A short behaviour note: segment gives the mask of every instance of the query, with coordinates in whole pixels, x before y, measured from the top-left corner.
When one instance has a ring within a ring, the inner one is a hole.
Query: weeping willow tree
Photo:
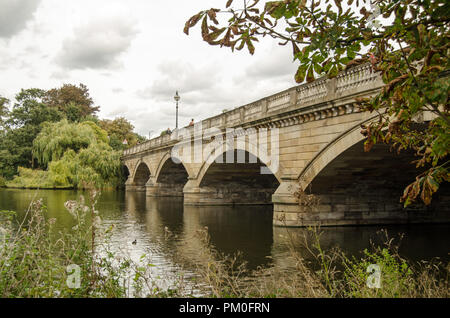
[[[66,151],[70,149],[77,153],[82,149],[88,148],[89,146],[100,143],[108,144],[107,133],[92,122],[70,123],[65,119],[55,123],[46,122],[43,126],[41,133],[37,136],[33,142],[33,156],[38,160],[39,164],[45,168],[52,161],[60,160],[66,152]]]
[[[115,187],[120,183],[121,173],[120,152],[114,150],[109,146],[107,133],[93,122],[70,123],[65,119],[56,123],[45,123],[41,131],[33,142],[33,154],[42,168],[47,170],[19,169],[19,175],[7,184],[11,187],[70,188],[85,188],[89,186],[103,187]]]

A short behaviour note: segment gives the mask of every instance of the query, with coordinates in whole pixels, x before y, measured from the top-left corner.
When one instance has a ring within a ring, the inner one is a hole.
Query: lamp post
[[[176,93],[174,97],[174,98],[176,102],[176,129],[178,129],[178,103],[180,99],[180,95],[179,97],[178,92],[177,90]]]

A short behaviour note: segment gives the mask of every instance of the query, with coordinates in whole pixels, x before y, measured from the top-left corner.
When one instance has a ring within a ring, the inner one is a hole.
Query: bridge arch
[[[141,160],[139,160],[136,164],[135,169],[132,175],[132,186],[134,186],[136,190],[141,191],[145,191],[145,186],[151,176],[151,172],[149,167],[145,161]]]
[[[183,162],[177,163],[173,162],[171,154],[171,151],[167,151],[159,161],[154,176],[155,182],[158,182],[158,180],[161,180],[161,175],[165,173],[169,167],[178,167],[177,171],[178,170],[184,170],[187,174],[189,176],[190,169],[189,165],[184,164]]]
[[[152,196],[172,196],[183,197],[183,188],[188,180],[189,174],[187,166],[183,163],[175,163],[172,159],[170,151],[165,153],[159,162],[155,173],[147,187],[147,195]]]
[[[119,186],[123,186],[128,182],[129,182],[128,180],[130,177],[131,176],[130,169],[127,164],[124,164],[124,162],[121,166],[120,175],[121,181],[121,185]]]
[[[127,180],[130,176],[132,176],[133,171],[134,173],[133,169],[130,169],[130,165],[128,163],[124,162],[123,162],[121,166],[122,172],[124,176],[126,176]]]
[[[214,164],[217,157],[222,156],[227,152],[224,149],[227,144],[227,141],[225,141],[215,148],[202,163],[196,177],[198,185],[200,185],[205,175],[211,166],[213,164]],[[256,144],[246,140],[245,144],[245,148],[243,147],[238,147],[235,145],[233,145],[233,151],[242,151],[247,153],[246,158],[250,155],[254,157],[270,170],[277,180],[277,181],[281,182],[282,166],[281,162],[278,163],[278,167],[277,171],[273,171],[268,167],[267,167],[268,163],[264,160],[260,159],[257,153],[256,153],[251,149],[258,149]],[[237,155],[235,153],[234,158],[237,158]]]
[[[318,199],[314,205],[310,206],[301,202],[291,200],[291,198],[298,198],[288,191],[277,193],[274,208],[274,224],[283,226],[334,225],[434,222],[447,219],[449,192],[450,188],[446,183],[433,198],[432,204],[427,206],[420,201],[404,209],[400,199],[405,187],[414,180],[416,175],[421,173],[412,162],[416,159],[414,151],[404,150],[398,154],[390,149],[390,144],[377,144],[368,152],[364,152],[363,146],[365,138],[360,132],[360,124],[368,124],[378,118],[371,117],[341,134],[320,151],[309,163],[298,178],[301,187]]]
[[[239,147],[235,146],[225,149],[226,140],[212,151],[200,167],[195,180],[191,180],[186,186],[184,190],[185,200],[185,204],[216,205],[226,205],[230,204],[234,205],[249,204],[271,204],[271,197],[280,183],[280,171],[279,166],[275,173],[271,173],[270,169],[265,162],[258,157],[251,149],[258,149],[250,147],[246,141],[245,147]],[[233,158],[233,162],[227,161],[227,156]],[[263,168],[265,173],[261,173],[261,168]],[[215,160],[219,158],[222,160]]]
[[[339,156],[339,155],[365,138],[361,133],[361,125],[367,125],[376,120],[379,116],[374,116],[354,126],[343,133],[328,144],[320,151],[314,157],[301,172],[297,178],[302,189],[306,189],[318,174],[331,162]]]

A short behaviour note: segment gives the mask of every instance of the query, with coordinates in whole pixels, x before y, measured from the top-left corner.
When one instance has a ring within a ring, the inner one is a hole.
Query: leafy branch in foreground
[[[432,196],[443,182],[448,182],[450,178],[448,168],[448,152],[450,148],[449,117],[449,101],[450,83],[448,78],[450,62],[448,58],[450,49],[450,2],[442,0],[294,0],[273,1],[244,0],[233,6],[238,1],[228,0],[224,9],[213,8],[199,12],[187,21],[184,28],[186,34],[201,21],[201,36],[208,44],[229,47],[232,51],[247,48],[250,54],[255,53],[255,43],[267,36],[278,41],[280,45],[291,45],[294,62],[299,62],[294,78],[298,82],[310,82],[321,76],[335,77],[340,72],[359,64],[370,63],[374,72],[379,72],[385,85],[381,91],[371,98],[357,100],[362,110],[379,113],[379,121],[363,127],[362,133],[367,137],[364,148],[367,152],[377,143],[389,143],[395,151],[412,150],[417,154],[416,167],[426,171],[422,173],[405,190],[401,200],[406,207],[420,197],[425,204],[430,204]]]

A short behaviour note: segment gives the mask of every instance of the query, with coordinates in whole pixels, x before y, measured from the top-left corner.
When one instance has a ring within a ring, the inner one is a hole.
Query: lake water
[[[201,242],[197,234],[200,229],[209,233],[210,241],[218,251],[229,255],[240,251],[249,268],[277,266],[288,270],[294,267],[288,246],[304,234],[306,230],[301,228],[287,229],[272,226],[272,206],[212,207],[201,207],[183,206],[182,199],[145,197],[145,193],[138,193],[119,191],[106,191],[101,194],[97,206],[105,226],[114,225],[111,238],[112,248],[126,252],[136,260],[143,254],[150,255],[155,268],[163,269],[164,273],[170,272],[175,273],[181,268],[185,268],[182,259],[195,262]],[[449,254],[450,224],[425,224],[417,225],[365,226],[330,227],[322,228],[321,242],[323,247],[329,248],[337,245],[349,254],[357,255],[359,251],[370,247],[370,241],[380,242],[380,229],[386,229],[390,237],[397,238],[400,233],[404,233],[400,248],[400,254],[410,260],[428,260],[435,257],[439,257],[446,262],[450,259]],[[34,190],[0,189],[0,210],[13,210],[23,217],[32,199],[42,198],[48,210],[46,215],[57,219],[56,226],[62,230],[70,228],[74,225],[74,221],[64,207],[64,202],[77,199],[84,192],[67,190]],[[131,244],[135,239],[137,244]]]

